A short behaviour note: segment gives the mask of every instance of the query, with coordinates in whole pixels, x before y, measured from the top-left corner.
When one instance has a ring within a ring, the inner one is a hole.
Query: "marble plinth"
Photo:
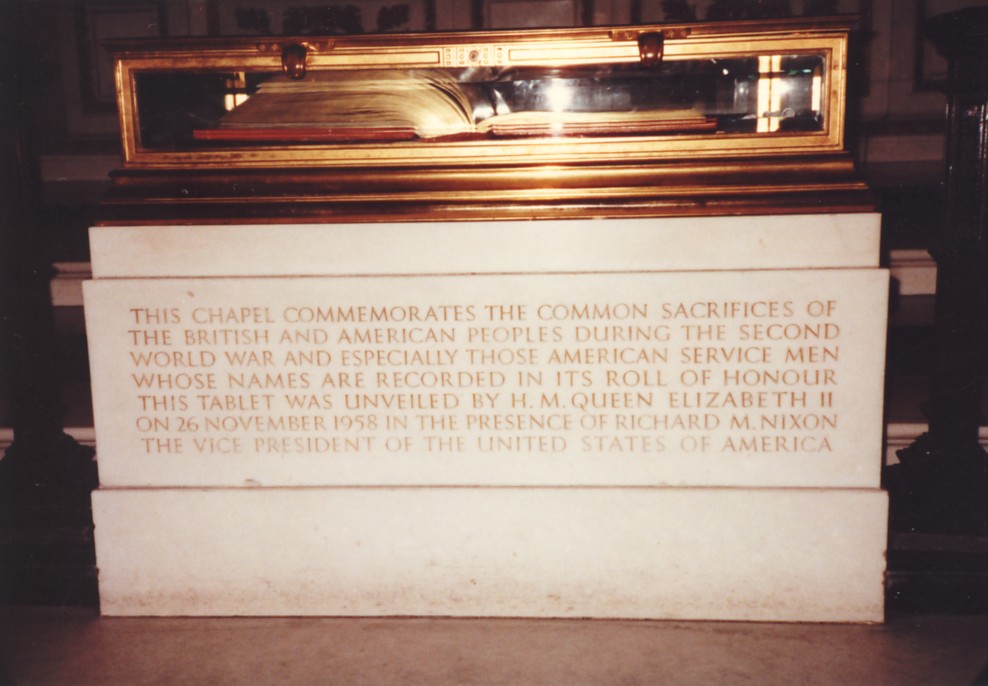
[[[881,621],[887,496],[879,488],[888,273],[878,268],[878,215],[856,214],[678,219],[299,226],[99,227],[91,231],[94,281],[84,284],[101,486],[93,501],[102,612],[117,615],[421,615],[678,618],[788,621]]]
[[[316,488],[312,489],[207,489],[100,490],[94,499],[102,613],[112,615],[244,615],[608,617],[836,622],[882,622],[886,503],[883,493],[869,490],[777,489]]]

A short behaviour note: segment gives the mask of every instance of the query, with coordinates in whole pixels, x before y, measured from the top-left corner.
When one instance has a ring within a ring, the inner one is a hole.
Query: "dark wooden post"
[[[38,74],[38,57],[23,39],[28,3],[11,2],[0,7],[0,228],[3,247],[0,251],[0,352],[10,397],[9,415],[15,438],[0,465],[0,495],[7,518],[36,525],[41,519],[88,519],[89,493],[96,483],[92,449],[81,446],[63,432],[64,409],[59,398],[57,342],[49,290],[53,269],[44,219],[36,111],[38,89],[46,87],[46,80]]]
[[[982,396],[988,371],[988,8],[972,8],[935,17],[927,24],[927,35],[949,62],[946,167],[942,219],[932,252],[938,267],[936,302],[936,347],[930,403],[928,408],[929,432],[899,454],[901,466],[889,472],[887,483],[890,492],[893,529],[988,533],[988,457],[978,444]]]

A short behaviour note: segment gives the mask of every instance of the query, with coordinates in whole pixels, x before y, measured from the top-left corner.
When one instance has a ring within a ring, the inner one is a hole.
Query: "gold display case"
[[[306,221],[340,217],[350,220],[443,219],[750,213],[871,209],[871,201],[844,148],[849,19],[837,18],[524,31],[320,37],[117,41],[108,44],[114,56],[124,161],[104,205],[104,222],[128,222],[152,215],[168,222],[217,219]]]

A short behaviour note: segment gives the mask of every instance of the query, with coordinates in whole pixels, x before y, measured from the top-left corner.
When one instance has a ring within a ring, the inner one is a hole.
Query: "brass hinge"
[[[639,50],[639,57],[642,65],[648,68],[658,67],[662,62],[664,51],[664,44],[667,39],[680,39],[685,38],[690,34],[690,29],[686,27],[682,27],[651,31],[643,31],[635,29],[624,29],[611,32],[611,39],[617,41],[637,41]]]
[[[276,51],[280,49],[282,69],[290,79],[297,80],[305,78],[307,68],[307,58],[310,52],[316,53],[331,51],[335,46],[335,40],[331,40],[293,42],[281,44],[261,43],[257,45],[257,49],[263,52]]]

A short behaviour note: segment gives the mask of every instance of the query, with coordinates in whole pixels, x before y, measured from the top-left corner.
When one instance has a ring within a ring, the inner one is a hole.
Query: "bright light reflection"
[[[227,92],[224,97],[224,107],[226,111],[231,111],[246,101],[249,96],[246,92],[242,92],[246,90],[246,72],[236,72],[226,79],[226,84]]]
[[[781,108],[782,98],[786,85],[779,75],[782,59],[780,55],[767,55],[759,57],[758,106],[757,133],[776,132],[780,127],[781,119],[778,115]]]
[[[811,91],[811,107],[814,112],[820,112],[822,105],[822,77],[819,67],[816,67],[813,72]]]
[[[230,111],[247,100],[249,96],[244,93],[227,93],[224,98],[224,106],[226,111]]]
[[[546,96],[550,109],[555,112],[567,111],[572,100],[573,94],[571,88],[566,83],[559,81],[552,81],[546,91]]]

